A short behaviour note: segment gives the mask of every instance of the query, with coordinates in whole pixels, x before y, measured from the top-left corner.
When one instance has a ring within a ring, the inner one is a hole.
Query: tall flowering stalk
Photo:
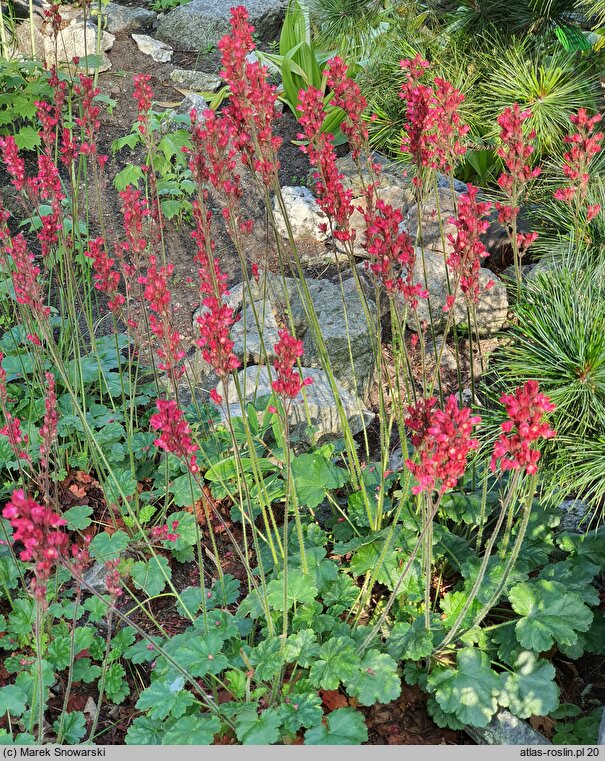
[[[223,111],[234,127],[234,143],[244,163],[261,176],[266,188],[275,183],[279,166],[277,152],[282,141],[279,137],[273,134],[272,124],[276,116],[277,88],[268,82],[268,69],[258,61],[251,61],[246,58],[256,47],[252,38],[254,27],[248,23],[249,15],[245,7],[231,8],[230,26],[232,31],[220,40],[218,47],[221,53],[223,69],[221,75],[230,88],[230,99]]]
[[[199,448],[193,440],[190,428],[183,415],[182,411],[175,400],[158,399],[156,402],[157,412],[150,417],[150,424],[153,430],[159,431],[159,436],[154,442],[155,446],[173,454],[186,463],[189,471],[193,474],[198,473],[199,469],[196,458],[196,453]]]
[[[574,227],[577,241],[579,241],[581,231],[580,218],[587,194],[590,177],[590,167],[594,157],[601,152],[604,133],[596,130],[603,117],[599,114],[589,117],[585,109],[579,109],[578,113],[570,116],[571,123],[575,126],[577,131],[565,137],[564,142],[571,147],[563,155],[564,162],[563,172],[568,181],[567,186],[555,190],[554,198],[569,205],[574,209]],[[601,209],[599,204],[588,205],[585,212],[586,224],[600,213]]]
[[[175,268],[172,263],[158,269],[155,255],[150,255],[147,274],[139,277],[138,282],[144,286],[144,296],[150,308],[150,328],[157,341],[157,352],[161,361],[158,365],[159,369],[167,373],[176,391],[178,381],[184,373],[184,367],[182,361],[186,355],[182,343],[182,338],[174,326],[171,302],[171,294],[168,284]]]
[[[291,466],[291,452],[289,430],[289,416],[291,401],[297,397],[304,387],[313,383],[312,378],[307,378],[303,380],[297,366],[298,360],[303,354],[303,342],[293,337],[286,329],[278,331],[279,339],[274,348],[275,356],[274,367],[277,377],[272,383],[273,390],[282,400],[285,411],[283,422],[284,428],[284,444],[286,455],[286,467],[288,490],[286,497],[286,510],[284,518],[283,537],[283,542],[285,558],[284,569],[287,579],[288,517],[290,504],[293,506],[301,556],[301,563],[303,574],[308,572],[302,525],[296,492],[292,477]],[[287,633],[287,616],[284,616],[284,633]],[[284,595],[287,602],[287,584],[285,584]]]
[[[479,279],[481,260],[489,254],[480,237],[485,233],[489,225],[486,217],[491,207],[491,202],[481,202],[477,200],[479,189],[473,185],[469,185],[466,193],[460,196],[457,216],[450,218],[450,223],[456,227],[456,233],[448,235],[448,239],[451,249],[446,261],[453,278],[453,293],[448,296],[446,301],[445,310],[449,311],[454,306],[457,289],[460,288],[470,308],[474,308],[479,299]]]
[[[298,108],[300,112],[299,123],[304,131],[297,136],[302,140],[306,140],[308,144],[300,147],[308,156],[310,164],[314,167],[315,190],[318,205],[330,221],[332,237],[341,242],[352,241],[356,235],[350,230],[350,219],[354,209],[352,204],[353,190],[344,187],[343,182],[344,177],[337,167],[335,150],[331,140],[332,136],[322,131],[325,116],[323,92],[310,86],[306,91],[300,91]]]
[[[521,203],[527,192],[527,186],[541,174],[541,168],[537,166],[532,167],[530,159],[535,149],[533,142],[536,134],[533,129],[527,133],[523,124],[533,116],[530,110],[521,110],[517,102],[511,107],[507,107],[497,120],[500,129],[500,145],[497,150],[498,156],[502,159],[505,169],[498,179],[498,184],[507,198],[506,202],[497,202],[498,219],[505,229],[510,241],[513,252],[517,289],[519,294],[521,286],[521,258],[537,237],[537,233],[522,234],[517,232],[517,222]]]

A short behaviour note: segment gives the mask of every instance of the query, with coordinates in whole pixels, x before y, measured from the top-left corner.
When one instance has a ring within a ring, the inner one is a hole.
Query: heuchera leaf
[[[497,709],[497,697],[500,692],[500,681],[497,674],[490,668],[490,661],[486,654],[474,648],[464,648],[458,652],[456,669],[438,669],[428,676],[428,685],[434,693],[435,699],[444,712],[455,714],[463,723],[481,727],[487,725]]]
[[[593,613],[581,600],[578,594],[569,591],[561,583],[543,580],[520,583],[512,588],[509,594],[509,599],[514,611],[522,617],[515,626],[515,632],[520,643],[524,648],[538,652],[549,650],[555,641],[567,645],[576,643],[578,630],[584,632],[588,630],[592,621]]]
[[[256,704],[244,704],[238,712],[236,720],[236,735],[238,740],[246,745],[269,745],[277,742],[279,738],[279,729],[281,725],[281,718],[277,711],[273,709],[267,709],[259,714]]]
[[[513,714],[521,718],[528,718],[532,715],[544,716],[549,714],[557,707],[559,699],[559,690],[554,680],[556,672],[555,667],[550,663],[544,660],[538,660],[533,652],[523,651],[519,656],[515,665],[515,673],[505,672],[501,675],[502,683],[502,691],[499,697],[499,701],[502,706],[508,707]]]
[[[167,728],[162,740],[162,745],[211,745],[214,739],[214,735],[220,730],[220,721],[215,716],[199,716],[191,715],[181,717]]]
[[[327,716],[326,724],[321,724],[306,731],[304,745],[359,745],[367,741],[368,737],[367,727],[363,715],[351,707],[337,709]]]
[[[387,654],[381,653],[377,650],[369,650],[364,656],[358,673],[352,680],[347,683],[347,693],[354,697],[363,705],[368,706],[378,703],[388,703],[397,698],[401,691],[401,681],[397,673],[397,663]]]
[[[359,659],[351,642],[348,638],[338,637],[329,640],[321,646],[318,657],[311,667],[310,676],[311,681],[315,687],[330,690],[338,688],[340,682],[351,682],[359,672]]]

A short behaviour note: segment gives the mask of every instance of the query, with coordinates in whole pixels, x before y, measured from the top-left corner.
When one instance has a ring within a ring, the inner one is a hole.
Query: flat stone
[[[170,78],[172,82],[180,87],[198,92],[214,92],[221,88],[222,82],[219,76],[200,71],[181,69],[174,69],[170,74]]]
[[[113,34],[129,32],[134,32],[150,28],[155,22],[157,15],[154,11],[145,8],[137,7],[128,7],[111,2],[103,8],[103,13],[107,18],[107,30]]]
[[[150,56],[156,62],[168,62],[172,59],[173,49],[162,41],[151,37],[147,35],[131,34],[132,38],[135,42],[140,52]]]
[[[509,711],[503,710],[495,715],[485,727],[479,727],[465,726],[465,732],[479,744],[502,745],[550,745],[550,741],[543,735],[532,728],[530,724],[513,715]]]
[[[343,431],[337,405],[326,374],[321,370],[301,367],[302,378],[312,378],[312,384],[304,387],[302,393],[291,402],[289,409],[289,421],[292,435],[311,442],[308,430],[309,423],[317,429],[315,437],[319,441],[342,436]],[[246,403],[272,393],[271,378],[267,367],[250,366],[239,372],[238,381]],[[360,432],[375,416],[356,398],[337,383],[336,390],[353,435]],[[240,417],[242,412],[235,382],[230,378],[227,393],[231,416]],[[226,408],[224,400],[219,409],[224,419],[226,418]],[[223,391],[222,387],[217,387],[217,392],[222,395]]]
[[[448,295],[447,270],[443,254],[427,249],[424,253],[424,265],[421,251],[417,249],[413,278],[414,282],[421,283],[427,288],[430,298],[430,305],[434,326],[437,331],[443,330],[449,316],[443,310]],[[490,335],[502,328],[506,321],[508,313],[508,300],[506,286],[495,274],[482,267],[479,273],[479,301],[476,307],[477,332],[481,337]],[[459,289],[454,306],[454,320],[457,325],[467,325],[468,319],[465,297]],[[417,313],[420,320],[430,321],[429,307],[427,299],[419,299]],[[418,330],[418,325],[412,313],[408,313],[407,323],[411,330]],[[492,280],[494,284],[489,290],[485,287]],[[424,269],[426,269],[426,283],[424,276]]]
[[[233,0],[193,0],[168,12],[160,18],[156,32],[158,38],[168,43],[176,50],[199,51],[215,47],[223,36],[229,32],[230,9],[233,5]],[[243,4],[248,10],[250,23],[255,27],[255,33],[261,41],[270,41],[278,36],[286,5],[285,0],[247,0]]]
[[[330,236],[329,231],[320,229],[321,224],[327,226],[328,219],[319,207],[313,194],[309,189],[303,186],[286,186],[281,189],[281,193],[294,240],[304,239],[319,242],[325,242]],[[289,239],[289,233],[278,199],[274,197],[273,206],[276,228],[279,234],[285,239]]]

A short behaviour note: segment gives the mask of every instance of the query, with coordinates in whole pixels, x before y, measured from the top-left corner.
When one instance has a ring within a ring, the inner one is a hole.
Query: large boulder
[[[86,23],[73,19],[71,23],[60,31],[57,40],[56,54],[59,62],[71,63],[74,58],[80,58],[83,71],[87,71],[83,64],[87,56],[91,59],[89,69],[97,69],[101,72],[111,69],[111,63],[105,52],[112,48],[116,37],[103,30],[100,35],[100,59],[96,60],[98,30],[96,24],[90,21]],[[34,27],[34,57],[44,57],[48,65],[55,64],[55,42],[50,33],[49,25],[40,24]],[[16,26],[14,42],[16,49],[21,53],[27,56],[32,56],[30,26],[27,22]]]
[[[110,2],[103,8],[102,12],[107,18],[107,23],[106,28],[109,33],[116,34],[128,32],[135,32],[150,28],[156,20],[157,15],[154,11],[140,7],[129,7]]]
[[[449,293],[446,266],[443,253],[427,249],[424,253],[424,264],[421,251],[417,249],[416,253],[417,257],[414,269],[414,282],[422,283],[428,289],[433,323],[437,332],[444,329],[449,315],[443,311]],[[490,335],[498,331],[506,322],[508,311],[507,289],[504,283],[489,270],[481,267],[479,275],[479,301],[476,307],[477,333],[482,336]],[[463,293],[459,291],[453,308],[455,324],[468,327],[468,319],[466,303]],[[429,306],[427,299],[419,299],[417,314],[420,321],[430,321]],[[408,313],[407,322],[412,331],[419,328],[414,314]],[[488,289],[490,281],[494,283]],[[470,326],[473,331],[475,326]],[[424,276],[426,270],[426,282]]]
[[[343,284],[325,279],[307,279],[306,284],[326,349],[332,372],[339,383],[348,391],[365,398],[369,391],[374,373],[376,350],[375,344],[380,326],[374,301],[364,291],[361,297],[354,277],[343,279]],[[298,339],[303,340],[304,352],[301,361],[305,366],[318,369],[322,367],[321,355],[317,347],[303,295],[301,282],[297,279],[268,274],[265,282],[251,283],[252,299],[242,284],[232,287],[227,302],[241,318],[233,327],[231,333],[235,352],[241,361],[271,363],[274,358],[273,348],[278,339],[278,324],[291,326],[285,315],[290,315],[292,327]],[[194,314],[194,326],[204,308]]]
[[[216,46],[221,38],[229,31],[230,8],[236,4],[231,0],[193,0],[170,11],[160,18],[156,32],[158,38],[168,43],[176,50],[198,51]],[[242,3],[247,9],[250,16],[250,23],[254,26],[256,35],[263,41],[269,41],[278,35],[286,4],[284,0],[246,0]]]
[[[304,387],[303,392],[293,399],[288,410],[291,435],[310,441],[309,424],[316,429],[316,437],[318,441],[342,436],[343,432],[342,420],[328,379],[323,370],[301,367],[302,377],[312,379],[312,383]],[[238,373],[238,384],[247,403],[272,393],[272,378],[267,367],[249,366]],[[374,416],[362,403],[339,384],[336,384],[336,392],[353,435],[360,432],[366,424],[372,420]],[[244,415],[234,379],[230,378],[227,393],[230,415],[235,418]],[[224,420],[227,414],[225,399],[219,408]],[[219,394],[223,395],[223,389],[221,385],[217,390]]]
[[[280,190],[286,212],[290,225],[290,230],[294,240],[308,240],[320,243],[325,242],[329,237],[328,229],[322,229],[322,226],[327,228],[328,219],[319,207],[312,192],[304,186],[285,186]],[[274,197],[273,208],[276,228],[278,233],[285,239],[289,239],[289,232],[278,199]]]

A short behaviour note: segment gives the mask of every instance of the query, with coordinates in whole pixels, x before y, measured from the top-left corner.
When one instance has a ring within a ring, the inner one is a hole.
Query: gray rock
[[[508,300],[506,286],[489,270],[481,268],[479,275],[479,302],[476,307],[477,331],[481,337],[495,333],[505,324],[508,312]],[[448,316],[443,310],[448,295],[447,272],[443,254],[427,249],[424,253],[424,266],[426,270],[426,283],[424,278],[422,252],[417,249],[417,256],[414,271],[414,281],[424,284],[430,294],[430,305],[434,324],[437,331],[444,329]],[[466,303],[463,294],[459,291],[454,307],[454,320],[457,325],[466,325],[468,321]],[[419,319],[429,321],[429,308],[427,299],[420,299],[417,311]],[[418,326],[413,314],[409,313],[407,323],[412,330],[417,330]],[[495,284],[489,289],[485,289],[490,280]]]
[[[354,278],[343,280],[342,291],[340,284],[325,280],[308,279],[306,283],[324,341],[333,374],[340,384],[348,391],[364,398],[368,392],[374,375],[375,357],[374,341],[380,327],[375,303],[370,297],[361,298]],[[237,314],[243,309],[244,318],[234,325],[231,334],[235,342],[234,349],[240,359],[255,362],[271,362],[274,356],[272,349],[278,338],[278,321],[287,324],[286,313],[291,316],[293,329],[297,337],[303,341],[304,353],[301,361],[305,366],[318,369],[323,366],[313,335],[298,279],[268,274],[264,285],[251,282],[252,296],[259,320],[264,321],[263,334],[264,352],[247,290],[240,284],[231,289],[227,302]],[[194,324],[204,310],[203,306],[194,315]]]
[[[361,298],[355,282],[352,277],[341,285],[326,281],[324,286],[313,293],[313,302],[323,339],[334,375],[345,389],[364,399],[368,395],[374,375],[376,350],[374,345],[375,337],[380,329],[376,307],[373,301]],[[304,363],[310,367],[321,367],[320,357],[312,331],[308,329],[304,336]]]
[[[249,364],[272,362],[276,357],[273,348],[279,339],[278,332],[279,328],[269,302],[257,301],[242,310],[239,321],[233,327],[231,331],[231,337],[234,342],[233,350],[240,360]],[[259,321],[262,326],[260,331],[258,325]]]
[[[134,32],[150,28],[155,22],[157,15],[154,11],[145,8],[137,7],[128,7],[120,5],[116,3],[110,2],[104,7],[103,12],[107,17],[107,31],[114,34],[128,32]]]
[[[200,115],[208,108],[208,103],[202,96],[195,94],[191,94],[186,96],[176,110],[172,111],[170,115],[189,116],[192,109],[195,109],[197,114]]]
[[[304,186],[286,186],[281,189],[281,193],[294,240],[305,239],[324,243],[329,237],[329,231],[320,231],[320,225],[327,225],[328,220],[319,207],[312,192]],[[289,234],[278,200],[274,198],[273,204],[274,214],[277,232],[284,238],[288,240]]]
[[[427,341],[425,348],[426,355],[435,363],[439,357],[440,360],[440,367],[444,370],[454,372],[457,370],[457,365],[455,353],[447,345],[443,346],[443,337],[436,337],[435,345],[431,340]]]
[[[605,745],[605,709],[604,707],[602,717],[599,728],[598,733],[597,741],[599,745]]]
[[[437,182],[437,188],[443,188],[450,189],[450,177],[441,173],[437,172],[436,174]],[[465,193],[468,189],[467,184],[455,178],[454,177],[453,184],[454,190],[458,193]]]
[[[557,529],[560,532],[584,533],[587,527],[588,519],[591,509],[587,503],[577,499],[569,499],[560,503],[559,507],[564,514]]]
[[[233,5],[233,0],[193,0],[170,11],[160,18],[156,32],[158,38],[170,44],[177,50],[200,51],[217,45],[219,41],[229,30],[230,9]],[[255,32],[262,41],[268,41],[277,37],[283,16],[286,3],[282,0],[246,0],[244,4],[249,12],[250,22],[255,27]]]
[[[438,193],[433,192],[426,195],[423,199],[421,214],[421,223],[422,239],[425,249],[443,252],[444,250],[449,253],[451,246],[448,240],[448,235],[455,235],[456,229],[454,225],[449,223],[448,219],[455,214],[454,201],[448,188],[438,188]],[[404,221],[404,226],[412,238],[416,240],[418,225],[418,206],[414,205],[409,211]]]
[[[530,724],[516,717],[506,710],[502,710],[495,715],[486,727],[465,727],[466,733],[479,744],[502,745],[550,745],[550,741],[543,735],[532,728]]]
[[[340,437],[343,431],[337,405],[327,375],[321,370],[303,367],[301,370],[303,378],[312,378],[313,384],[303,387],[304,397],[302,393],[291,402],[289,414],[291,433],[309,441],[308,428],[309,424],[317,428],[316,437],[318,441]],[[272,393],[271,384],[272,380],[266,367],[250,366],[239,372],[238,381],[247,403],[255,399]],[[337,383],[336,390],[353,435],[361,431],[363,427],[373,419],[373,414],[355,397]],[[242,412],[234,380],[230,378],[227,393],[231,416],[240,417]],[[220,408],[222,416],[226,420],[226,404],[224,400]],[[222,394],[223,388],[218,386],[217,391]]]
[[[96,55],[98,30],[96,24],[88,22],[86,26],[82,23],[73,23],[60,32],[58,43],[59,59],[63,61],[71,61],[75,56],[83,59],[87,56]],[[111,49],[115,40],[114,36],[103,30],[100,38],[101,64],[98,68],[99,73],[111,69],[111,63],[105,52]],[[54,46],[50,40],[52,48],[54,53]],[[49,55],[47,51],[47,60]]]
[[[183,88],[193,90],[199,92],[215,92],[221,87],[222,81],[219,76],[200,71],[181,69],[175,69],[170,73],[170,78],[173,83]]]
[[[361,177],[359,168],[352,158],[350,153],[338,159],[336,163],[338,170],[343,176],[342,182],[345,187],[353,189],[355,197],[363,196],[363,187],[367,187],[370,182],[376,182],[380,193],[382,189],[396,186],[404,191],[404,202],[402,210],[404,214],[415,202],[415,192],[410,178],[404,174],[404,168],[400,163],[393,161],[376,152],[372,154],[372,160],[382,168],[378,176],[370,174],[363,161],[361,163]],[[314,187],[313,169],[309,176],[309,187]]]
[[[106,579],[108,572],[105,564],[97,561],[90,568],[85,571],[82,578],[85,584],[94,589],[98,592],[103,593],[107,592]]]
[[[153,38],[148,35],[131,34],[131,36],[137,45],[138,49],[143,53],[150,56],[156,62],[168,62],[172,59],[173,49],[162,41]]]

